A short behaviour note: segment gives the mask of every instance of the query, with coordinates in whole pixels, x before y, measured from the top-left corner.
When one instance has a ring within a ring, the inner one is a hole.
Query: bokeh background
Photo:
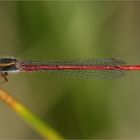
[[[123,59],[129,63],[136,64],[140,63],[140,2],[134,2],[128,1],[121,2],[110,1],[106,2],[90,1],[92,2],[68,1],[64,2],[44,1],[27,2],[22,1],[8,2],[0,1],[0,56],[13,56],[21,59],[34,60],[66,59],[83,58],[110,57],[115,57]],[[66,138],[140,138],[140,72],[129,72],[126,77],[116,80],[94,80],[70,78],[53,75],[46,73],[25,73],[9,75],[9,82],[1,86],[23,103]],[[0,138],[41,138],[37,133],[28,126],[19,116],[3,103],[1,101],[0,106]]]

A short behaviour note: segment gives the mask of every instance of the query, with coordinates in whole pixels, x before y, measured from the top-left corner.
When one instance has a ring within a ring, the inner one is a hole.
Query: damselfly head
[[[4,65],[9,64],[11,64],[12,62],[12,64],[16,62],[18,59],[17,58],[9,57],[1,57],[0,60],[0,64],[6,64]]]
[[[0,60],[0,72],[13,72],[18,70],[17,65],[19,62],[20,61],[16,58],[10,57],[1,57]]]

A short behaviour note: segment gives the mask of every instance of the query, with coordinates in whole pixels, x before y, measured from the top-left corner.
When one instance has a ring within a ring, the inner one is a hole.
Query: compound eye
[[[17,59],[13,58],[6,58],[2,57],[4,58],[0,58],[0,64],[9,64],[14,63],[18,60]]]

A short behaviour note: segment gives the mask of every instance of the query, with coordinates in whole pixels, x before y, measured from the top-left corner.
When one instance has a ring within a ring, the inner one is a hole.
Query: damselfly
[[[9,73],[16,72],[33,72],[42,71],[50,73],[55,73],[67,75],[75,77],[91,78],[96,79],[116,79],[121,77],[125,75],[126,71],[136,70],[140,70],[140,65],[127,65],[123,60],[114,58],[97,58],[84,60],[80,59],[72,60],[58,60],[54,61],[52,60],[44,62],[42,61],[30,61],[22,60],[12,57],[4,57],[0,58],[0,72],[2,77],[7,81],[6,75]]]

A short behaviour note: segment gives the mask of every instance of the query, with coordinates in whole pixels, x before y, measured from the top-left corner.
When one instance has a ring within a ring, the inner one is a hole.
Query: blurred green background
[[[46,1],[24,2],[5,2],[0,1],[0,56],[13,56],[21,59],[34,60],[67,59],[82,58],[111,57],[115,57],[123,59],[130,63],[140,63],[140,2],[112,2],[99,2],[95,1],[87,2],[78,2],[73,1],[61,2]],[[9,82],[3,85],[2,86],[44,120],[47,122],[66,138],[140,138],[140,85],[140,72],[129,72],[126,77],[118,80],[94,80],[70,78],[53,75],[46,73],[25,73],[9,75]],[[18,116],[9,108],[4,104],[0,102],[0,138],[42,138],[33,130]]]

